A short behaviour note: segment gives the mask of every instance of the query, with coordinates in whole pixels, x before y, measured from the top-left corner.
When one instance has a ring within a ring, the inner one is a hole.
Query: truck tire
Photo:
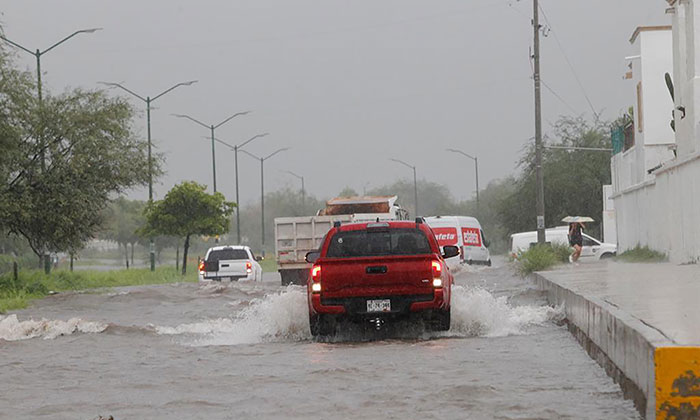
[[[315,338],[320,336],[323,337],[331,336],[335,334],[335,320],[332,315],[320,314],[310,315],[309,319],[310,329],[311,335]]]
[[[451,309],[441,310],[435,312],[433,316],[432,329],[435,331],[447,331],[450,329],[451,317]]]
[[[304,269],[289,269],[287,270],[280,270],[281,282],[281,286],[286,286],[292,284],[305,286],[307,284],[308,276],[308,270]]]
[[[285,271],[279,271],[281,279],[281,284],[282,286],[286,286],[292,283],[292,280],[290,274],[287,270],[283,270]]]

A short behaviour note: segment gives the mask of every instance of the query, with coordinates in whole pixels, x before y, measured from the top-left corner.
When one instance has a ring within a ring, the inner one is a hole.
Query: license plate
[[[380,300],[367,300],[367,312],[391,312],[391,303],[390,299],[382,299]]]

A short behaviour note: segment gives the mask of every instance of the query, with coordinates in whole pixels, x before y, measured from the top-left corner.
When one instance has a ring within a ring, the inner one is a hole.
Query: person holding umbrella
[[[570,262],[576,263],[581,255],[583,240],[582,232],[585,228],[584,222],[593,221],[590,217],[574,216],[568,216],[561,221],[569,223],[569,229],[568,234],[569,244],[575,249],[569,258]]]

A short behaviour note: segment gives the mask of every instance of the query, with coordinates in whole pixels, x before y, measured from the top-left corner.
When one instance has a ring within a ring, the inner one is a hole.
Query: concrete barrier
[[[700,346],[682,346],[662,330],[635,312],[616,302],[615,296],[619,296],[599,284],[594,287],[576,277],[593,275],[599,283],[607,274],[597,267],[573,272],[572,270],[535,273],[534,280],[538,287],[545,290],[550,304],[564,306],[569,328],[588,352],[622,388],[626,397],[632,399],[640,413],[648,419],[700,419]],[[596,293],[595,289],[605,289],[600,293]],[[696,303],[700,306],[700,294]],[[696,326],[700,331],[700,322]]]

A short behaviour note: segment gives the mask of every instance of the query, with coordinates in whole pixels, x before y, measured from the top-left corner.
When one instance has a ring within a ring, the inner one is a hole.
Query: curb
[[[613,303],[590,296],[585,296],[546,278],[546,273],[537,272],[533,276],[535,284],[546,293],[549,303],[553,305],[564,305],[566,318],[571,331],[588,352],[622,388],[626,398],[632,399],[640,413],[647,419],[700,420],[700,347],[679,346],[662,332],[621,310]]]

